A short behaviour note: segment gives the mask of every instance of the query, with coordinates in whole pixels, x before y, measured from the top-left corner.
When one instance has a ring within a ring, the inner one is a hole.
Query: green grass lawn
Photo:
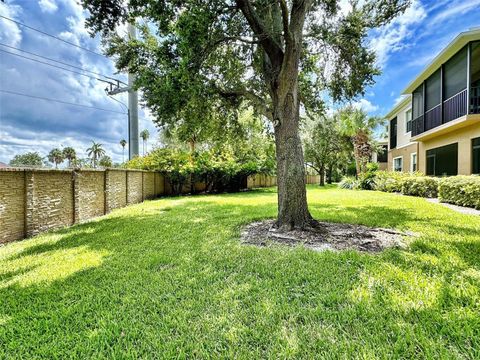
[[[246,358],[419,358],[450,358],[471,359],[480,357],[480,217],[461,214],[423,199],[376,192],[343,190],[310,186],[308,195],[311,211],[315,218],[335,222],[347,222],[412,231],[419,234],[406,250],[390,250],[374,255],[352,251],[319,253],[300,247],[258,248],[239,244],[240,227],[250,221],[274,217],[276,213],[276,193],[270,189],[227,195],[166,198],[124,208],[91,222],[0,247],[0,358]]]

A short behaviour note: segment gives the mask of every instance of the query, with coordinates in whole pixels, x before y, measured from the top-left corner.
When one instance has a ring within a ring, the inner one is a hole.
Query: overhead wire
[[[43,97],[38,96],[29,94],[21,93],[13,91],[2,89],[0,89],[0,92],[8,94],[26,97],[31,98],[48,101],[60,103],[74,106],[92,109],[108,112],[122,114],[122,115],[126,115],[127,113],[114,110],[107,109],[81,104],[69,102],[61,100]]]
[[[28,25],[18,21],[10,18],[0,14],[0,18],[2,18],[12,22],[16,24],[26,28],[44,35],[50,37],[67,44],[91,53],[106,58],[108,58],[104,55],[99,53],[71,42],[63,39],[59,37],[48,33]]]
[[[15,56],[25,59],[29,60],[42,64],[50,66],[56,68],[71,72],[72,73],[80,75],[91,79],[100,81],[102,82],[111,83],[111,81],[103,79],[89,75],[70,69],[66,68],[46,62],[32,58],[19,54],[0,49],[0,52],[2,52]]]
[[[126,85],[126,83],[118,79],[96,72],[74,65],[61,61],[44,56],[36,53],[25,50],[12,46],[2,43],[0,43],[0,47],[1,46],[18,51],[31,55],[38,57],[42,59],[54,62],[63,65],[67,66],[84,71],[85,72],[105,78],[113,81],[122,83]],[[11,53],[9,54],[13,54],[15,53]]]

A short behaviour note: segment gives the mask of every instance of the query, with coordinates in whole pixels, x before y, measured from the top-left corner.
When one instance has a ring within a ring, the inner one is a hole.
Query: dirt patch
[[[245,227],[242,232],[241,237],[243,243],[259,246],[267,246],[275,244],[279,244],[291,246],[303,245],[308,248],[317,251],[331,250],[335,251],[352,249],[367,252],[377,252],[389,248],[405,248],[404,237],[415,235],[411,233],[404,233],[393,230],[380,228],[371,228],[361,225],[321,222],[319,222],[317,228],[305,230],[297,230],[286,232],[282,232],[274,228],[274,220],[267,220],[269,221],[255,222],[250,224]]]

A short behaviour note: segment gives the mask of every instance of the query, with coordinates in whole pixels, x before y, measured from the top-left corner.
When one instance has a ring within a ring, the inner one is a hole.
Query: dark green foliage
[[[16,155],[14,157],[10,162],[9,165],[12,166],[21,167],[25,166],[30,167],[42,167],[43,165],[43,157],[37,152],[28,152],[28,153]]]
[[[146,156],[134,158],[125,164],[125,167],[130,168],[159,171],[166,177],[175,193],[180,193],[183,187],[193,182],[205,182],[207,192],[237,191],[246,187],[246,178],[250,175],[258,173],[270,174],[274,173],[275,163],[271,155],[266,154],[262,157],[241,159],[228,152],[218,152],[213,150],[197,152],[193,154],[187,151],[167,149],[155,149]]]
[[[480,209],[480,176],[473,175],[471,176],[457,176],[442,178],[439,182],[439,197],[440,201],[454,204],[462,206],[472,207]]]
[[[360,174],[358,179],[359,181],[359,185],[360,189],[367,190],[374,190],[375,188],[375,183],[376,173],[378,170],[378,164],[376,163],[368,163],[366,166],[366,171]]]
[[[331,116],[315,116],[317,117],[304,119],[303,134],[303,138],[305,162],[320,175],[320,185],[324,185],[325,181],[325,176],[327,172],[332,172],[331,177],[338,172],[339,167],[347,163],[351,158],[352,149],[349,139],[341,134],[338,121],[335,117]]]
[[[104,168],[108,168],[113,166],[113,163],[111,157],[106,155],[103,155],[99,160],[99,166]]]
[[[405,195],[424,197],[431,198],[436,198],[438,195],[438,187],[439,183],[438,179],[433,177],[419,176],[409,176],[403,179],[402,178],[401,193]]]

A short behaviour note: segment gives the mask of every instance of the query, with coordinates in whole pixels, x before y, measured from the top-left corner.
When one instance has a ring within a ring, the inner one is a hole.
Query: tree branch
[[[292,38],[289,26],[289,12],[287,4],[285,0],[278,0],[278,1],[280,5],[282,16],[282,20],[284,33],[285,41],[287,45],[292,41]]]
[[[283,51],[281,47],[269,34],[265,26],[257,14],[250,1],[251,0],[236,0],[236,3],[242,12],[250,26],[252,30],[257,36],[261,45],[269,57],[271,62],[274,63],[281,64],[283,57]]]

